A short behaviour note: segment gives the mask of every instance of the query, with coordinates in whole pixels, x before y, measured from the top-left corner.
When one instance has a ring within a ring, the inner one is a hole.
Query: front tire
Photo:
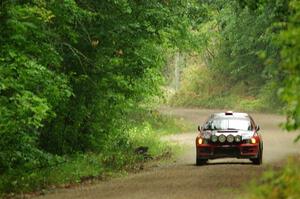
[[[261,165],[262,164],[262,160],[263,154],[261,148],[258,153],[258,154],[257,158],[254,158],[250,160],[253,162],[253,164],[257,165]]]
[[[206,159],[201,159],[196,157],[196,165],[198,166],[205,165],[206,164],[208,160]]]

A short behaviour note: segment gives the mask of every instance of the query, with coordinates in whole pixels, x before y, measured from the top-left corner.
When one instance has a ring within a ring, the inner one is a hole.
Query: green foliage
[[[259,111],[266,111],[270,112],[279,111],[280,103],[282,103],[278,100],[276,91],[277,87],[274,82],[270,81],[261,88],[259,88],[259,94],[255,96],[249,94],[249,86],[243,82],[240,82],[233,85],[221,74],[205,66],[204,64],[195,63],[189,66],[183,71],[181,87],[170,100],[169,104],[177,106],[198,107],[215,109],[218,108],[239,111],[248,111],[252,112]],[[251,89],[255,89],[253,86]]]
[[[281,47],[281,53],[280,72],[284,74],[284,82],[283,86],[280,91],[282,99],[286,102],[287,106],[286,113],[288,117],[287,122],[285,127],[289,130],[293,130],[299,128],[300,122],[300,97],[299,92],[300,78],[300,67],[299,51],[300,43],[299,45],[300,26],[299,22],[300,18],[300,3],[297,1],[291,1],[290,6],[290,15],[288,21],[282,25],[284,26],[284,30],[280,32],[278,38],[278,42]]]
[[[56,71],[50,70],[45,64],[53,65],[53,67],[58,66],[60,62],[60,57],[52,48],[48,43],[47,31],[42,31],[48,23],[52,16],[50,12],[41,7],[25,5],[24,6],[7,3],[1,7],[1,18],[3,18],[3,26],[1,26],[0,75],[0,116],[1,137],[0,144],[0,163],[1,173],[17,167],[25,167],[37,166],[46,161],[48,155],[35,146],[37,145],[39,130],[44,127],[44,121],[49,120],[57,115],[53,110],[73,94],[68,84],[68,79],[64,74],[58,75]]]
[[[266,171],[260,181],[254,183],[249,187],[248,192],[243,198],[252,199],[269,199],[292,198],[300,198],[300,192],[299,188],[300,184],[299,180],[300,176],[300,165],[299,158],[291,158],[288,162],[282,169],[276,170],[272,170]]]
[[[186,132],[186,127],[181,123],[177,123],[175,118],[160,115],[154,116],[165,122],[165,125],[161,125],[159,121],[150,117],[142,115],[144,123],[140,123],[128,131],[124,132],[122,136],[111,134],[106,139],[106,144],[102,149],[101,153],[78,153],[66,156],[50,156],[47,163],[40,167],[31,167],[25,168],[23,167],[6,172],[0,176],[0,194],[13,192],[15,193],[46,190],[50,187],[66,187],[89,180],[105,179],[114,176],[130,171],[140,169],[140,165],[144,164],[149,158],[154,159],[164,159],[169,158],[177,152],[178,148],[170,144],[160,140],[162,135],[167,134],[174,133],[174,129],[181,129]],[[148,147],[147,155],[135,153],[135,149],[141,146]],[[172,124],[173,128],[169,128]]]
[[[12,1],[3,0],[0,7],[0,130],[0,174],[18,176],[18,172],[29,169],[43,167],[51,164],[55,155],[59,156],[90,152],[95,153],[107,153],[108,159],[118,159],[120,164],[113,162],[112,167],[122,167],[128,160],[122,160],[119,155],[132,149],[132,144],[127,136],[127,132],[132,128],[133,113],[142,108],[142,104],[160,94],[160,85],[164,82],[161,74],[165,59],[166,48],[181,48],[187,50],[194,36],[189,30],[198,26],[201,22],[200,17],[205,15],[205,9],[195,1],[188,2],[175,0],[167,1],[136,1],[132,0],[112,1],[85,1],[66,0],[61,2],[40,0]],[[10,183],[9,177],[5,182]]]
[[[261,87],[268,81],[275,81],[277,80],[272,69],[278,64],[278,48],[272,41],[274,36],[276,35],[276,31],[273,27],[273,23],[281,20],[282,6],[287,3],[283,0],[281,1],[258,1],[255,6],[251,4],[247,1],[243,1],[245,5],[241,7],[239,3],[229,3],[219,10],[219,14],[216,15],[219,28],[218,30],[220,35],[218,39],[218,43],[213,46],[218,49],[210,65],[215,70],[225,76],[230,83],[235,84],[239,82],[243,82],[249,85],[247,93],[248,91],[250,95],[257,95],[259,90],[260,89],[251,89]]]
[[[151,157],[155,157],[162,156],[166,153],[170,153],[170,150],[167,143],[161,141],[158,139],[162,136],[156,132],[150,124],[146,123],[143,126],[134,128],[129,131],[129,137],[132,142],[135,146],[135,148],[141,146],[150,146],[149,149],[149,154]]]
[[[148,126],[150,125],[151,129],[156,132],[157,135],[176,134],[191,130],[192,130],[193,126],[193,125],[184,120],[183,118],[175,117],[172,115],[163,114],[159,112],[156,108],[153,107],[149,110],[144,109],[136,110],[130,117],[132,121],[129,123],[132,123],[132,128],[140,128],[138,127],[144,128],[145,125]]]
[[[287,5],[288,1],[284,0],[272,1],[268,0],[250,1],[221,1],[210,1],[206,2],[209,20],[200,30],[206,37],[206,42],[201,53],[201,62],[189,64],[182,77],[182,87],[175,95],[171,101],[171,104],[183,106],[194,106],[210,108],[221,108],[250,111],[269,111],[280,110],[283,105],[277,93],[278,88],[282,86],[282,80],[285,75],[281,73],[278,67],[280,60],[280,46],[274,41],[280,30],[279,22],[286,20],[286,16],[289,12]]]

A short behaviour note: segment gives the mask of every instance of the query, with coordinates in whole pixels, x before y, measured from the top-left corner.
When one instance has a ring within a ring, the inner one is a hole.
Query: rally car
[[[199,134],[196,138],[196,165],[202,165],[206,163],[208,159],[212,159],[230,157],[249,159],[255,164],[259,165],[262,164],[263,150],[263,141],[261,136],[259,132],[260,128],[254,121],[250,115],[246,113],[240,113],[229,111],[225,112],[212,114],[204,124],[204,125],[198,127]]]

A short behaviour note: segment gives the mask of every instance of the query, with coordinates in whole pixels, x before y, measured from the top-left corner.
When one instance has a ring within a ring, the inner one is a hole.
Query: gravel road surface
[[[259,166],[251,164],[251,162],[247,160],[231,159],[233,158],[224,159],[210,160],[206,166],[195,166],[195,153],[194,140],[197,134],[196,130],[198,124],[202,124],[208,116],[217,110],[181,109],[183,108],[163,108],[162,112],[166,114],[172,114],[183,118],[195,126],[195,132],[188,132],[165,137],[162,139],[185,145],[186,150],[178,159],[176,162],[146,170],[136,174],[131,174],[126,177],[117,178],[107,181],[101,182],[91,185],[82,185],[78,187],[69,189],[60,189],[50,194],[38,197],[44,199],[80,199],[78,198],[89,199],[99,198],[108,199],[168,199],[183,199],[187,198],[216,199],[218,198],[223,199],[239,197],[249,182],[253,179],[258,178],[265,169],[270,166],[280,166],[282,160],[289,155],[300,153],[300,144],[294,144],[293,141],[296,135],[295,133],[285,133],[279,128],[279,124],[284,121],[284,117],[271,114],[251,114],[256,122],[260,125],[262,134],[264,141],[264,150],[263,165]]]

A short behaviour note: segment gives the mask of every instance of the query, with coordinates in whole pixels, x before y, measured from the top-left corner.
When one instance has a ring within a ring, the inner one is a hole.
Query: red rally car
[[[199,134],[196,138],[196,165],[202,165],[206,163],[210,159],[222,158],[229,157],[233,157],[246,159],[250,159],[253,163],[258,165],[262,164],[263,150],[263,143],[262,138],[259,132],[260,129],[258,125],[256,125],[254,121],[250,115],[246,113],[238,113],[230,111],[220,113],[215,113],[210,116],[203,126],[198,126]]]

